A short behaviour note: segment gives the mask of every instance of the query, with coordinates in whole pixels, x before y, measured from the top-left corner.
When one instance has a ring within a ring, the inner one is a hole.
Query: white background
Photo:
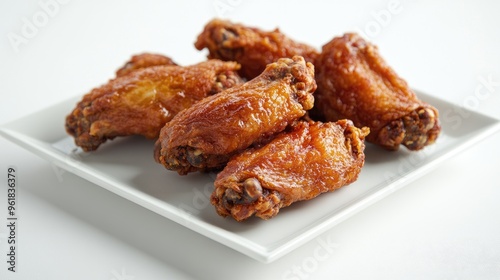
[[[498,133],[441,165],[426,175],[271,264],[260,263],[138,206],[69,173],[60,174],[54,166],[0,137],[0,221],[0,268],[1,279],[284,279],[500,279],[500,146]],[[174,1],[87,1],[67,0],[63,3],[46,0],[25,1],[1,0],[0,5],[0,125],[72,97],[81,95],[112,78],[115,70],[133,54],[146,51],[164,53],[183,65],[204,61],[206,53],[197,51],[192,45],[206,22],[217,16],[269,30],[278,27],[291,37],[319,48],[330,39],[347,31],[361,31],[376,44],[389,64],[415,88],[449,101],[500,119],[500,1],[351,1],[347,4],[334,1],[250,1],[240,0]],[[6,175],[8,166],[16,166],[18,176],[18,273],[7,272]],[[322,251],[321,242],[326,240],[335,244],[330,251]],[[482,80],[490,81],[490,88],[485,87]],[[53,3],[47,10],[42,3]]]

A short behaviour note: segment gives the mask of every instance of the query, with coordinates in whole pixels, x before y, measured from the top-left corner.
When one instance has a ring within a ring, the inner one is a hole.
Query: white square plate
[[[70,113],[80,97],[76,97],[3,126],[0,131],[3,136],[51,162],[104,188],[197,232],[262,262],[272,262],[352,215],[426,173],[438,164],[498,130],[500,125],[498,120],[455,106],[447,102],[418,92],[419,97],[438,108],[441,114],[442,132],[436,143],[418,152],[410,152],[403,148],[396,152],[389,152],[367,143],[365,165],[357,181],[334,192],[321,195],[313,200],[297,203],[281,210],[277,216],[267,221],[253,218],[241,223],[217,215],[209,200],[213,185],[214,174],[191,174],[185,177],[167,170],[153,160],[153,142],[140,137],[122,138],[107,142],[94,152],[84,153],[74,145],[73,139],[66,134],[64,127],[65,116]]]

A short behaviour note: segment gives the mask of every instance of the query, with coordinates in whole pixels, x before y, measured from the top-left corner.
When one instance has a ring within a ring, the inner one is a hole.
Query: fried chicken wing
[[[276,61],[280,58],[287,57],[289,58],[295,55],[299,55],[304,57],[306,61],[313,63],[319,53],[316,49],[308,45],[296,42],[281,33],[278,29],[268,32],[223,20],[214,19],[205,26],[204,30],[198,37],[195,46],[199,51],[206,47],[209,51],[208,58],[214,58],[239,62],[242,67],[239,73],[247,79],[251,79],[257,76],[265,69],[266,65]]]
[[[234,62],[225,62],[218,60],[211,60],[191,66],[184,67],[178,66],[153,66],[136,70],[110,81],[106,84],[94,89],[83,97],[76,107],[66,119],[66,131],[75,138],[75,143],[85,151],[91,151],[96,149],[108,139],[112,139],[118,136],[141,135],[152,139],[157,138],[162,127],[179,112],[206,97],[243,82],[236,72],[240,66]]]
[[[231,216],[238,221],[245,220],[253,215],[266,220],[277,215],[280,209],[298,201],[309,200],[325,192],[330,192],[355,181],[364,164],[364,140],[369,128],[357,129],[350,120],[341,120],[335,123],[308,122],[302,121],[287,131],[280,134],[263,147],[249,149],[231,159],[226,166],[218,175],[215,181],[215,188],[211,196],[211,202],[215,207],[218,214],[222,216]]]
[[[283,130],[290,124],[300,118],[313,106],[314,100],[312,93],[316,88],[314,77],[314,67],[299,56],[291,58],[285,58],[269,65],[261,75],[246,83],[226,90],[218,94],[208,97],[180,113],[161,130],[160,136],[156,143],[155,154],[156,160],[168,169],[176,171],[180,174],[201,170],[220,169],[226,164],[230,157],[256,143],[260,143],[277,133]]]
[[[131,72],[136,70],[153,66],[166,65],[177,65],[172,59],[166,56],[158,54],[146,53],[136,55],[132,56],[130,60],[122,67],[115,73],[117,77],[126,75]]]
[[[357,35],[352,33],[335,38],[324,46],[321,54],[316,61],[318,90],[315,94],[315,107],[326,120],[333,121],[345,118],[352,119],[357,127],[368,126],[371,132],[367,137],[367,141],[372,142],[391,150],[398,150],[400,143],[410,150],[419,150],[430,144],[434,143],[441,129],[438,117],[438,110],[425,102],[420,101],[404,80],[397,75],[386,63],[378,52],[377,47],[367,42]]]

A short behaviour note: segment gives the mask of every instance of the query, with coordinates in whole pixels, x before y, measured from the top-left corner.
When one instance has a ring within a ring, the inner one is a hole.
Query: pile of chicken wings
[[[137,135],[156,140],[153,154],[155,160],[166,168],[184,175],[193,172],[218,171],[210,201],[220,216],[230,216],[239,222],[254,216],[267,220],[277,215],[280,209],[298,201],[309,200],[323,193],[332,191],[356,181],[365,161],[365,140],[389,150],[397,150],[402,145],[413,152],[435,142],[441,130],[436,108],[420,100],[407,84],[383,59],[375,46],[352,32],[334,38],[319,50],[291,39],[278,30],[266,31],[219,19],[208,22],[194,44],[198,50],[208,49],[208,59],[195,65],[179,66],[168,56],[148,53],[136,55],[116,72],[116,78],[86,94],[66,118],[66,130],[75,140],[75,144],[87,152],[93,151],[106,141],[118,137]]]

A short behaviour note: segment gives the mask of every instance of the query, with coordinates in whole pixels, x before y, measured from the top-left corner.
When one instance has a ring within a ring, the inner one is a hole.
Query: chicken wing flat
[[[214,58],[231,61],[236,61],[242,65],[240,75],[248,79],[251,79],[259,75],[265,69],[267,65],[278,60],[279,58],[290,57],[297,55],[303,56],[306,61],[313,63],[319,53],[316,49],[308,45],[296,42],[281,33],[278,29],[268,32],[223,20],[214,19],[205,26],[204,30],[198,37],[195,46],[199,51],[206,47],[209,51],[208,58]]]
[[[410,150],[419,150],[430,144],[434,143],[441,129],[438,118],[438,110],[425,102],[420,101],[404,80],[397,75],[386,63],[378,52],[377,47],[367,42],[355,34],[345,34],[344,36],[335,38],[324,46],[321,54],[316,61],[318,90],[315,94],[316,102],[315,107],[326,120],[331,121],[346,118],[352,120],[357,127],[368,126],[371,132],[367,137],[367,141],[372,142],[391,150],[398,150],[400,143]]]
[[[356,180],[364,164],[364,139],[368,132],[368,128],[357,129],[350,120],[340,120],[336,122],[299,122],[288,131],[281,133],[263,147],[249,149],[231,159],[226,166],[218,175],[215,181],[215,188],[211,196],[211,202],[216,208],[217,213],[222,216],[231,216],[238,221],[242,221],[254,215],[262,219],[268,219],[277,215],[280,209],[298,201],[309,200],[323,193],[333,191]]]
[[[287,126],[301,117],[313,106],[314,100],[312,93],[316,88],[314,77],[314,67],[299,56],[291,58],[285,58],[269,65],[261,75],[250,81],[241,85],[233,87],[215,95],[206,98],[180,113],[161,130],[160,136],[156,143],[155,154],[156,160],[168,169],[176,171],[180,174],[186,174],[194,171],[220,169],[226,164],[230,157],[256,143],[261,143],[275,134],[284,130]]]
[[[117,77],[126,75],[131,72],[136,70],[153,66],[166,65],[177,65],[172,59],[166,56],[158,54],[148,53],[144,53],[132,56],[130,60],[122,67],[115,73]]]
[[[112,139],[118,136],[141,135],[152,139],[157,138],[162,127],[179,112],[206,97],[243,82],[236,72],[240,66],[234,62],[225,62],[218,60],[211,60],[191,66],[184,67],[178,66],[153,66],[136,70],[110,81],[106,84],[94,89],[83,97],[71,114],[66,117],[66,131],[75,138],[75,143],[85,151],[91,151],[96,149],[108,139]]]

